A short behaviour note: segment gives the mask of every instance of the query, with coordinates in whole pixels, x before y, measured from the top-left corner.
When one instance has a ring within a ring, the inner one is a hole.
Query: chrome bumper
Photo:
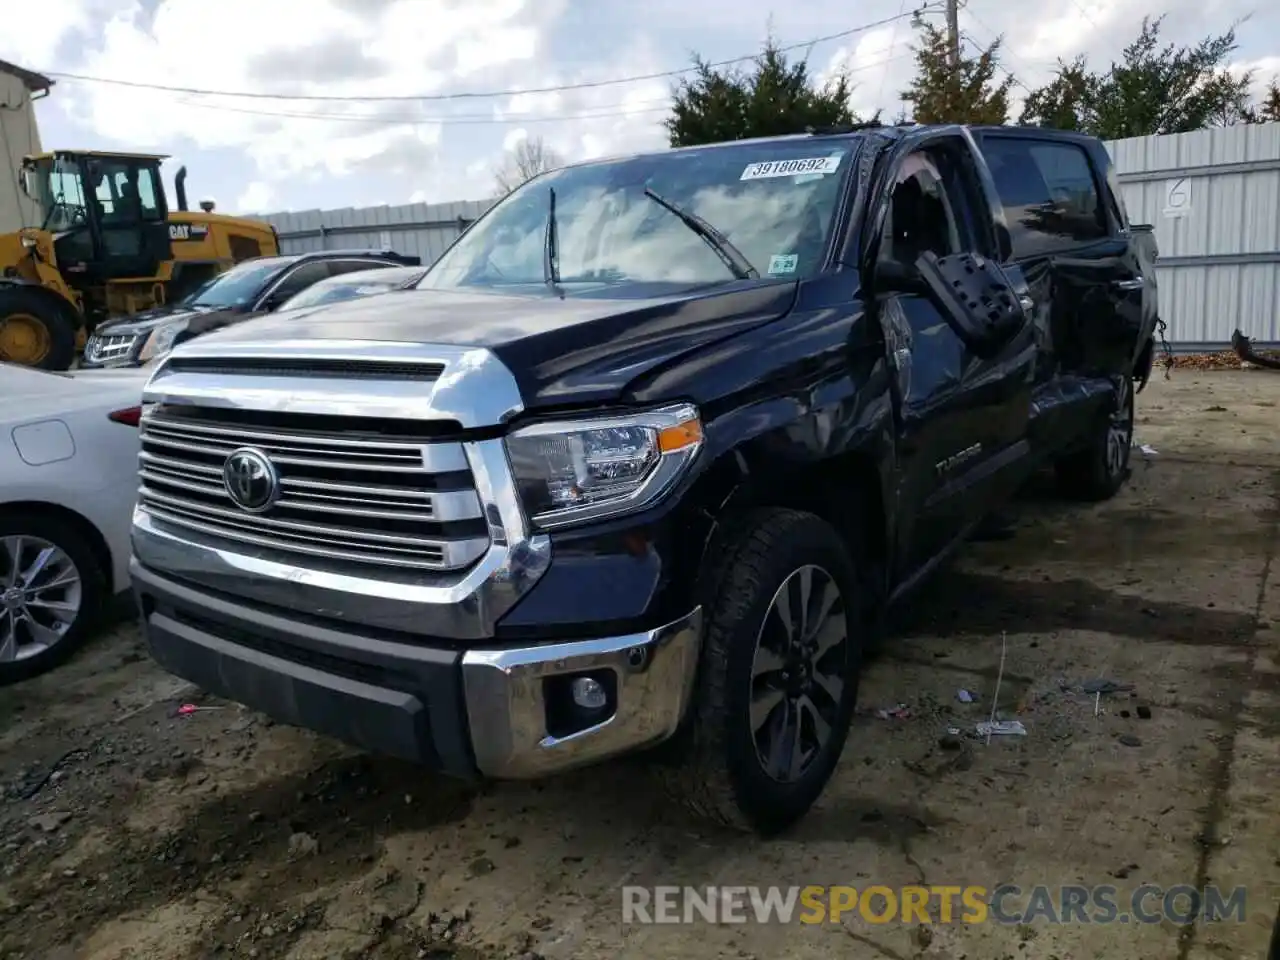
[[[700,607],[681,619],[651,632],[517,649],[469,651],[462,658],[464,696],[475,760],[480,773],[490,778],[529,779],[587,764],[661,742],[676,732],[691,699],[702,637],[702,612]],[[609,669],[617,679],[614,711],[600,722],[560,739],[547,733],[546,680],[561,674],[598,674]]]

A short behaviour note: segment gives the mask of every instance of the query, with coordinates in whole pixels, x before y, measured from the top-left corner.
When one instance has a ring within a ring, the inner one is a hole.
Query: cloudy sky
[[[922,0],[790,0],[257,0],[41,0],[0,34],[0,57],[38,71],[98,78],[78,81],[63,76],[37,113],[45,145],[163,152],[188,166],[192,198],[212,197],[228,213],[479,199],[493,192],[493,171],[508,146],[525,136],[538,136],[569,160],[663,146],[662,119],[673,79],[652,75],[686,68],[694,50],[713,62],[751,54],[769,32],[783,45],[836,34],[908,12]],[[1058,59],[1086,53],[1098,67],[1108,63],[1155,7],[1138,0],[969,0],[959,16],[966,42],[983,46],[1002,33],[1008,47],[1003,64],[1026,89],[1044,81]],[[820,72],[845,63],[853,72],[857,109],[897,112],[900,91],[912,72],[910,20],[903,18],[808,47],[809,62]],[[1280,8],[1252,0],[1165,0],[1167,39],[1189,43],[1249,15],[1240,33],[1239,65],[1258,67],[1261,81],[1280,73]],[[107,83],[103,79],[198,90],[252,93],[253,97],[170,91]],[[577,84],[579,89],[521,93]]]

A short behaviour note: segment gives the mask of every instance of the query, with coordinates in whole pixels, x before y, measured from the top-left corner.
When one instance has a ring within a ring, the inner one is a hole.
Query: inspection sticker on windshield
[[[795,273],[798,265],[798,255],[792,254],[790,255],[774,255],[770,258],[768,272],[770,275]]]
[[[840,166],[841,154],[831,156],[758,162],[747,165],[740,177],[740,181],[811,174],[824,174],[835,173]]]

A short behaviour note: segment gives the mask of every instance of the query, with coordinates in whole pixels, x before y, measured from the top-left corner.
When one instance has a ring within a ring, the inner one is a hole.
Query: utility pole
[[[958,22],[959,0],[945,0],[945,4],[949,58],[949,63],[952,71],[958,71],[960,62],[960,39]]]

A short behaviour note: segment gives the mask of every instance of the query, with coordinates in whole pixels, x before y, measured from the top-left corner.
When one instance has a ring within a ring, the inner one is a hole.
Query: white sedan
[[[138,421],[142,389],[150,371],[55,373],[0,363],[0,686],[44,672],[66,658],[94,627],[108,600],[129,588],[130,524],[137,489]]]

